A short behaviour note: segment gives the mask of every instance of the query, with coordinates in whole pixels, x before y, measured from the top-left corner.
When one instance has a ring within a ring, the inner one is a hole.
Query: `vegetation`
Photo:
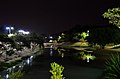
[[[51,79],[65,79],[65,76],[64,78],[62,73],[64,69],[64,67],[59,65],[60,64],[58,64],[54,62],[52,63],[51,64],[51,68],[53,68],[49,71],[52,73]]]
[[[20,70],[16,71],[18,72],[12,72],[9,77],[9,79],[21,79],[24,73]]]
[[[81,35],[79,32],[77,33],[78,32],[74,33],[73,39],[77,40],[75,41],[80,41]]]
[[[0,75],[0,79],[4,79],[1,77]]]
[[[13,72],[9,75],[9,79],[21,79],[24,73],[20,70],[16,71],[18,72]],[[1,77],[1,76],[0,74],[0,79],[5,79]]]
[[[110,26],[112,25],[108,26],[102,27],[90,29],[90,31],[88,39],[87,39],[90,44],[92,45],[96,45],[96,44],[100,45],[101,48],[104,48],[105,45],[110,43],[119,44],[120,43],[119,39],[120,39],[119,29],[114,26]]]
[[[32,33],[29,38],[30,43],[31,42],[34,42],[41,45],[42,46],[43,46],[44,40],[45,39],[41,36],[36,34],[37,33]]]
[[[0,71],[2,71],[6,69],[15,65],[21,62],[23,60],[17,60],[15,61],[10,63],[0,62]]]
[[[113,9],[108,9],[108,11],[103,14],[103,17],[109,19],[109,23],[110,23],[117,26],[118,27],[120,27],[120,8],[111,8]]]
[[[105,78],[108,79],[119,79],[120,77],[120,55],[118,54],[113,55],[113,53],[110,58],[110,59],[107,60],[105,64],[106,69],[105,70]]]
[[[28,38],[20,35],[16,35],[14,39],[16,42],[22,42],[23,43],[23,47],[24,46],[30,47],[30,42],[26,39]],[[20,45],[19,48],[21,47]]]
[[[10,38],[6,35],[0,35],[0,41],[3,42],[8,42],[13,45],[10,45],[15,48],[16,46],[16,44],[14,40]]]
[[[96,57],[95,56],[90,54],[86,54],[83,52],[81,53],[81,57],[83,60],[87,60],[88,63],[89,61],[89,59],[94,60]]]
[[[88,33],[84,32],[82,32],[81,35],[81,40],[85,41],[85,39],[89,36]]]
[[[65,34],[63,32],[60,36],[59,34],[57,41],[61,41],[65,38]]]

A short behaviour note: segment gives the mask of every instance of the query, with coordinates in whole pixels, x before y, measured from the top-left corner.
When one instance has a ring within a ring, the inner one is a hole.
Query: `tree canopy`
[[[120,33],[119,35],[120,31],[120,30],[114,26],[106,26],[102,27],[99,27],[98,29],[98,27],[90,29],[89,38],[88,36],[88,41],[89,43],[95,45],[93,44],[98,44],[103,47],[107,44],[112,43],[116,44],[120,43],[119,38],[120,40]]]
[[[109,19],[109,23],[113,24],[114,25],[115,25],[120,28],[120,8],[115,8],[111,9],[107,9],[109,10],[103,14],[103,17]]]

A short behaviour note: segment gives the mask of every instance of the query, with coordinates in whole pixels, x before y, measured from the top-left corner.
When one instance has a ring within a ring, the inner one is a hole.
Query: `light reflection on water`
[[[53,55],[57,56],[61,56],[63,59],[64,55],[64,52],[62,50],[58,49],[55,50],[58,52],[54,52],[56,51],[52,48],[50,48],[50,56],[55,56]]]
[[[10,74],[19,70],[23,70],[24,66],[32,66],[33,58],[33,56],[30,56],[30,57],[25,60],[24,60],[20,63],[5,70],[1,72],[0,73],[1,77],[4,79],[9,79],[9,76],[12,75]]]
[[[86,60],[86,62],[90,62],[90,61],[95,59],[96,58],[93,54],[92,56],[93,51],[91,50],[87,50],[89,49],[79,51],[72,49],[67,49],[59,48],[55,49],[53,48],[49,48],[50,53],[49,51],[50,55],[50,56],[55,57],[59,57],[63,58],[68,57],[74,57],[75,59],[75,57],[79,59],[80,59],[80,61],[82,61]],[[81,60],[81,59],[82,59],[83,60]]]
[[[21,61],[21,63],[14,66],[10,68],[8,68],[8,69],[3,71],[1,75],[1,72],[0,74],[4,79],[8,79],[10,74],[13,72],[17,71],[18,70],[22,70],[25,66],[29,66],[28,67],[33,65],[33,58],[35,57],[31,56],[25,60],[24,59],[22,63]],[[63,49],[56,49],[55,51],[53,47],[52,49],[52,45],[50,49],[49,47],[49,52],[47,52],[47,55],[52,56],[50,57],[56,56],[54,57],[60,56],[58,58],[66,59],[65,58],[65,57],[70,56],[74,56],[78,57],[75,55],[76,53],[76,51],[71,51],[70,49],[70,51]],[[81,53],[79,56],[81,56],[81,55],[82,53],[83,52],[79,52]],[[78,55],[78,51],[77,53]]]
[[[54,49],[50,48],[50,56],[53,56],[53,50]]]
[[[64,57],[64,53],[61,54],[62,58]]]

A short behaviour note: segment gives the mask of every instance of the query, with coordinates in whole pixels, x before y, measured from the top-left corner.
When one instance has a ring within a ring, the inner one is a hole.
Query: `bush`
[[[50,79],[65,79],[65,76],[64,78],[62,73],[64,69],[64,68],[65,67],[61,66],[58,64],[54,62],[55,63],[51,63],[51,68],[53,68],[49,71],[53,74],[52,75]]]
[[[0,74],[0,79],[3,79],[1,76]]]
[[[8,64],[4,62],[0,62],[0,71],[2,71],[8,68],[7,66]]]
[[[24,73],[22,72],[20,71],[22,70],[19,70],[16,72],[11,73],[9,79],[21,79]]]
[[[21,62],[23,60],[16,60],[16,61],[9,63],[4,62],[0,62],[0,71],[2,71],[15,65]]]
[[[8,79],[21,79],[23,76],[24,74],[25,73],[20,70],[16,71],[18,72],[13,72],[10,74]],[[0,75],[0,79],[3,79],[5,78],[1,78],[3,77]],[[6,77],[5,79],[7,79]]]
[[[6,51],[6,54],[10,56],[15,53],[13,50],[8,50],[10,51]]]
[[[108,79],[120,79],[120,55],[118,54],[113,55],[113,53],[110,58],[110,59],[107,60],[105,64],[106,69],[105,70],[105,78]]]

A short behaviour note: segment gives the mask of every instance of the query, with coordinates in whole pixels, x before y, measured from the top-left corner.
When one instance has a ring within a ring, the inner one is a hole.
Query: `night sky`
[[[34,1],[27,0],[29,1],[23,0],[25,1],[19,1],[17,0],[13,2],[10,2],[13,0],[9,0],[5,2],[0,2],[0,25],[8,24],[9,25],[14,25],[19,28],[24,28],[36,33],[41,34],[50,34],[57,33],[68,30],[69,29],[73,27],[77,24],[84,25],[99,25],[106,24],[106,22],[102,16],[102,15],[108,8],[119,7],[120,3],[120,1],[118,0],[41,0],[37,1],[33,0]]]

